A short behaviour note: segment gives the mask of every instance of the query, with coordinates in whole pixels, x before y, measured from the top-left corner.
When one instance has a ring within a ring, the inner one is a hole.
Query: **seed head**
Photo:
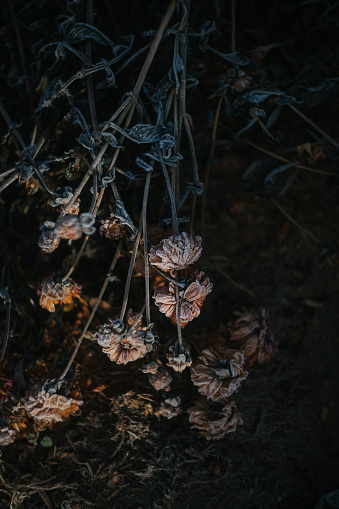
[[[43,252],[48,253],[53,252],[58,246],[60,241],[60,237],[56,234],[54,228],[56,223],[49,221],[45,221],[44,224],[40,228],[41,232],[38,243],[39,246]]]
[[[170,272],[174,278],[177,270],[184,269],[196,262],[200,256],[202,251],[201,244],[202,240],[200,236],[192,237],[185,232],[183,232],[175,237],[175,235],[163,240],[157,245],[150,248],[149,262],[165,272]]]

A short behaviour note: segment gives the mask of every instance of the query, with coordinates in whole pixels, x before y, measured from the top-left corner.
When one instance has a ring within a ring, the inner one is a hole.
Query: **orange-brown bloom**
[[[42,283],[40,291],[41,293],[39,302],[41,307],[46,309],[51,312],[55,311],[55,305],[60,304],[67,304],[72,303],[74,298],[79,298],[81,293],[81,286],[76,284],[73,280],[69,279],[63,282],[45,281]]]
[[[197,401],[195,406],[188,409],[190,415],[189,420],[200,432],[208,440],[220,440],[227,434],[236,431],[237,426],[243,423],[239,412],[234,402],[232,401],[227,402],[224,406],[219,409],[219,404],[217,407],[211,406],[205,401]]]
[[[115,240],[120,239],[125,233],[125,229],[120,223],[119,219],[112,213],[108,219],[104,220],[101,221],[102,225],[99,230],[101,235],[103,235],[107,238]]]
[[[258,311],[254,309],[246,310],[241,313],[239,312],[235,313],[238,319],[229,324],[230,335],[230,340],[238,342],[239,349],[243,350],[248,366],[253,365],[256,360],[261,364],[270,359],[277,350],[278,346],[271,331],[271,325],[267,310],[261,307]]]
[[[189,278],[184,279],[185,288],[179,290],[180,308],[180,323],[181,327],[185,327],[188,323],[200,314],[200,310],[206,297],[212,290],[213,285],[205,275],[201,272],[192,269],[188,271],[184,271]],[[153,296],[155,303],[159,308],[159,310],[172,320],[173,323],[177,323],[176,310],[176,306],[175,285],[171,281],[170,283],[156,288]]]
[[[204,350],[201,355],[191,368],[191,376],[193,383],[197,386],[200,393],[216,402],[223,402],[232,394],[237,391],[241,382],[248,376],[248,372],[244,370],[244,356],[243,351],[229,350],[221,346],[217,346],[208,350]]]
[[[142,325],[142,316],[129,310],[126,316],[126,321],[125,325],[120,319],[109,320],[108,324],[101,325],[93,337],[102,348],[103,352],[107,354],[110,360],[119,364],[125,364],[136,360],[145,356],[147,352],[153,350],[154,337],[153,333],[146,327]]]
[[[183,232],[175,237],[175,235],[163,240],[157,245],[150,248],[149,262],[165,272],[170,272],[173,277],[174,277],[177,270],[184,269],[196,262],[200,256],[202,251],[201,244],[202,240],[200,236],[192,237],[185,232]]]
[[[81,400],[63,396],[53,391],[45,390],[46,383],[43,387],[36,385],[30,390],[24,399],[24,404],[27,414],[33,418],[40,429],[51,427],[54,423],[63,421],[71,414],[76,413],[84,402]]]

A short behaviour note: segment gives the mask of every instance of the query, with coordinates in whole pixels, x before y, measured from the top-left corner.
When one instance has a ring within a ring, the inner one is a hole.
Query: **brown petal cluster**
[[[61,195],[55,198],[55,199],[50,201],[49,203],[52,207],[56,207],[60,205],[62,205],[66,206],[72,198],[73,196],[73,191],[71,187],[67,186],[63,189],[64,188],[59,188],[55,191]],[[78,215],[79,211],[80,200],[78,197],[68,211],[68,214],[74,214]]]
[[[238,319],[229,324],[230,335],[230,340],[238,343],[239,349],[243,350],[248,366],[252,366],[256,360],[260,365],[270,359],[277,350],[277,344],[271,331],[271,323],[266,309],[260,308],[259,310],[251,309],[241,313],[237,312]]]
[[[223,402],[232,394],[237,391],[241,382],[248,376],[248,372],[244,370],[244,353],[241,351],[227,349],[221,346],[217,346],[208,350],[204,350],[201,355],[191,368],[191,377],[193,382],[198,388],[199,392],[213,401],[218,402]]]
[[[175,235],[163,240],[157,245],[150,248],[149,262],[165,272],[170,272],[174,278],[176,271],[184,269],[193,264],[197,261],[201,254],[202,249],[201,244],[202,240],[200,236],[192,237],[185,232],[183,232],[175,237]]]
[[[93,335],[93,339],[95,339],[102,348],[103,352],[107,354],[110,360],[119,364],[125,364],[136,360],[145,356],[147,352],[153,350],[154,337],[151,331],[142,325],[142,315],[129,310],[126,316],[126,324],[119,319],[111,320],[106,324],[100,326],[97,332]]]
[[[180,323],[181,327],[185,327],[188,323],[200,314],[200,310],[206,297],[212,290],[213,286],[208,277],[205,276],[203,271],[191,270],[185,272],[189,279],[186,278],[183,280],[186,285],[184,289],[180,289],[179,293],[180,303]],[[155,304],[160,308],[158,309],[174,322],[172,323],[177,323],[176,310],[176,306],[175,287],[174,283],[171,282],[156,288],[153,297],[155,300]]]
[[[101,235],[103,235],[107,238],[115,240],[120,239],[125,233],[125,229],[120,223],[118,218],[112,213],[108,219],[104,220],[101,221],[102,225],[99,230]]]
[[[14,442],[16,433],[15,432],[15,431],[11,429],[7,426],[3,424],[0,428],[0,446],[6,446]]]
[[[200,432],[208,440],[220,440],[227,434],[235,431],[238,425],[243,423],[239,412],[234,402],[232,401],[227,403],[219,409],[209,406],[206,401],[197,401],[195,406],[189,409],[188,411],[190,415],[189,420]]]
[[[51,312],[55,311],[55,305],[60,304],[67,304],[72,303],[74,298],[79,298],[81,293],[81,286],[76,284],[73,280],[69,279],[63,282],[55,282],[52,280],[48,281],[44,281],[41,286],[40,293],[41,291],[39,303],[41,307],[46,309]]]
[[[167,365],[173,368],[176,372],[181,372],[187,367],[191,366],[192,362],[189,351],[182,346],[177,343],[175,346],[170,346],[169,348],[170,354],[165,354],[168,360]]]
[[[70,397],[66,397],[56,393],[55,392],[51,393],[43,387],[36,385],[29,392],[24,399],[24,404],[27,414],[33,418],[40,429],[51,427],[54,423],[64,421],[69,415],[77,412],[83,403],[82,399],[75,399]]]
[[[168,419],[173,419],[171,418],[178,416],[181,411],[180,407],[181,401],[180,397],[176,397],[172,398],[168,398],[161,402],[160,404],[160,408],[155,412],[155,416],[159,417],[162,416],[167,418]]]

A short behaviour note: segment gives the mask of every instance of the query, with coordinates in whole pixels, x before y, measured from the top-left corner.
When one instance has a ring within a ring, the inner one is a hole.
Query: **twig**
[[[339,143],[330,136],[322,129],[304,114],[292,104],[289,104],[289,107],[318,132],[337,148],[339,149]]]
[[[270,200],[291,223],[304,233],[316,243],[320,246],[320,241],[310,232],[304,228],[286,212],[272,197]]]
[[[114,269],[120,255],[121,248],[122,244],[122,240],[120,240],[116,251],[112,261],[110,265],[109,270],[100,292],[96,302],[89,317],[83,330],[78,340],[77,344],[67,365],[65,369],[59,378],[59,381],[62,382],[66,376],[79,349],[85,335],[91,323],[100,304],[108,284],[111,278],[111,274]]]

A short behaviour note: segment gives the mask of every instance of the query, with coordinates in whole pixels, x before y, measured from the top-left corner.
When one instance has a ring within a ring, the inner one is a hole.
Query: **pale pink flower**
[[[193,264],[197,261],[201,254],[202,250],[201,245],[202,240],[200,236],[192,237],[185,232],[183,232],[175,237],[175,235],[163,240],[157,245],[151,247],[149,258],[151,264],[156,266],[165,272],[170,272],[174,278],[177,270],[184,269]]]

